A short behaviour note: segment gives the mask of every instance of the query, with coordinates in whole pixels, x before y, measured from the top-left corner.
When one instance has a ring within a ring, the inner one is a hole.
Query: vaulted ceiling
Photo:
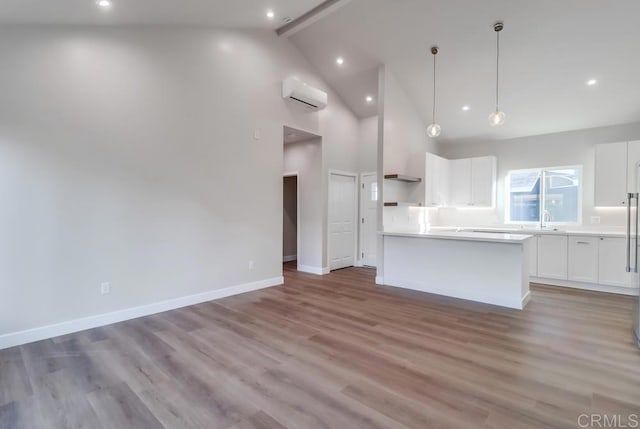
[[[285,17],[296,18],[324,1],[322,0],[144,0],[110,0],[112,4],[108,12],[97,7],[97,0],[1,0],[0,5],[0,23],[41,23],[45,24],[120,25],[172,24],[185,25],[208,25],[220,27],[265,28],[276,28],[282,25]],[[266,13],[269,9],[275,13],[273,19],[266,19]]]
[[[375,67],[384,63],[396,76],[427,124],[431,121],[432,85],[432,57],[428,49],[433,45],[439,45],[437,77],[438,121],[443,127],[441,141],[501,139],[640,121],[640,2],[636,0],[535,0],[353,0],[339,10],[294,35],[290,38],[361,117],[368,113],[362,109],[366,88],[374,84]],[[505,21],[505,28],[501,35],[501,109],[507,113],[506,125],[496,128],[490,127],[487,120],[495,104],[495,69],[496,41],[492,25],[499,20]],[[338,55],[345,59],[342,67],[334,62]],[[587,86],[586,81],[597,78],[597,85]],[[470,106],[468,111],[461,110],[464,105]]]

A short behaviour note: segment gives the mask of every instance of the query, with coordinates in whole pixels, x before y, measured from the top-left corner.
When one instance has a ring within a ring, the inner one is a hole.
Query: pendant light
[[[496,34],[496,54],[496,99],[495,110],[489,117],[489,121],[491,126],[499,126],[504,124],[506,116],[504,112],[500,111],[499,106],[499,71],[500,49],[500,32],[504,29],[504,24],[501,22],[497,22],[493,27]]]
[[[438,137],[441,133],[441,125],[437,124],[435,119],[436,117],[436,55],[438,54],[439,50],[437,46],[433,46],[431,49],[431,53],[433,54],[433,100],[432,121],[431,125],[429,125],[427,129],[427,133],[429,137],[434,138]]]

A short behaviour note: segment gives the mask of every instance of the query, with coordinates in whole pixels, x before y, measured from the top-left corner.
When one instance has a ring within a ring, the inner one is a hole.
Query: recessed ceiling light
[[[267,10],[266,15],[268,19],[273,19],[275,16],[275,12],[272,10]]]
[[[595,79],[591,79],[587,81],[587,85],[590,86],[592,86],[597,84],[597,80]]]
[[[103,9],[107,9],[111,7],[112,3],[111,0],[97,0],[96,5],[97,3],[97,6]]]
[[[373,97],[369,95],[370,96],[366,96],[366,102],[368,103],[372,103],[373,101]]]
[[[339,56],[336,60],[336,63],[339,65],[343,65],[344,63],[344,58],[340,57]]]
[[[468,111],[470,110],[470,106],[466,105],[465,104],[462,108],[463,111]]]

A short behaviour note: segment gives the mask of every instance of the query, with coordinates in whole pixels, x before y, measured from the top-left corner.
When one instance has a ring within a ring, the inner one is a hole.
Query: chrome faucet
[[[548,227],[548,223],[552,220],[550,212],[548,210],[544,210],[541,217],[540,222],[540,229],[544,229]]]

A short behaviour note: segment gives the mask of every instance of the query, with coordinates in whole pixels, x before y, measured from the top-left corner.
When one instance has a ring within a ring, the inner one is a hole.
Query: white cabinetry
[[[529,241],[530,250],[529,257],[530,276],[534,277],[538,276],[538,242],[539,236],[533,236]]]
[[[563,235],[540,235],[538,239],[538,277],[552,279],[567,280],[568,276],[567,265],[567,236]]]
[[[624,142],[601,144],[596,145],[595,154],[596,159],[595,170],[595,205],[599,207],[622,207],[627,205],[627,192],[639,192],[638,181],[640,158],[640,140],[630,142]]]
[[[568,261],[568,280],[580,282],[594,283],[598,283],[598,271],[599,251],[598,238],[588,237],[573,236],[569,238]]]
[[[640,141],[628,142],[627,151],[627,193],[636,193],[640,192],[640,147]]]
[[[493,207],[495,198],[496,168],[496,158],[492,156],[462,159],[449,161],[450,165],[451,205],[459,207]]]
[[[449,160],[450,166],[451,201],[451,205],[456,206],[472,206],[472,173],[471,169],[472,163],[470,158],[465,159]]]
[[[438,207],[447,205],[449,197],[449,160],[427,152],[425,163],[425,206]]]
[[[613,238],[601,237],[599,244],[598,279],[598,283],[610,286],[627,287],[631,287],[630,275],[626,271],[626,247],[627,243],[625,238]]]
[[[494,207],[495,198],[496,168],[496,157],[486,157],[472,158],[471,162],[472,192],[472,205],[478,207]]]

